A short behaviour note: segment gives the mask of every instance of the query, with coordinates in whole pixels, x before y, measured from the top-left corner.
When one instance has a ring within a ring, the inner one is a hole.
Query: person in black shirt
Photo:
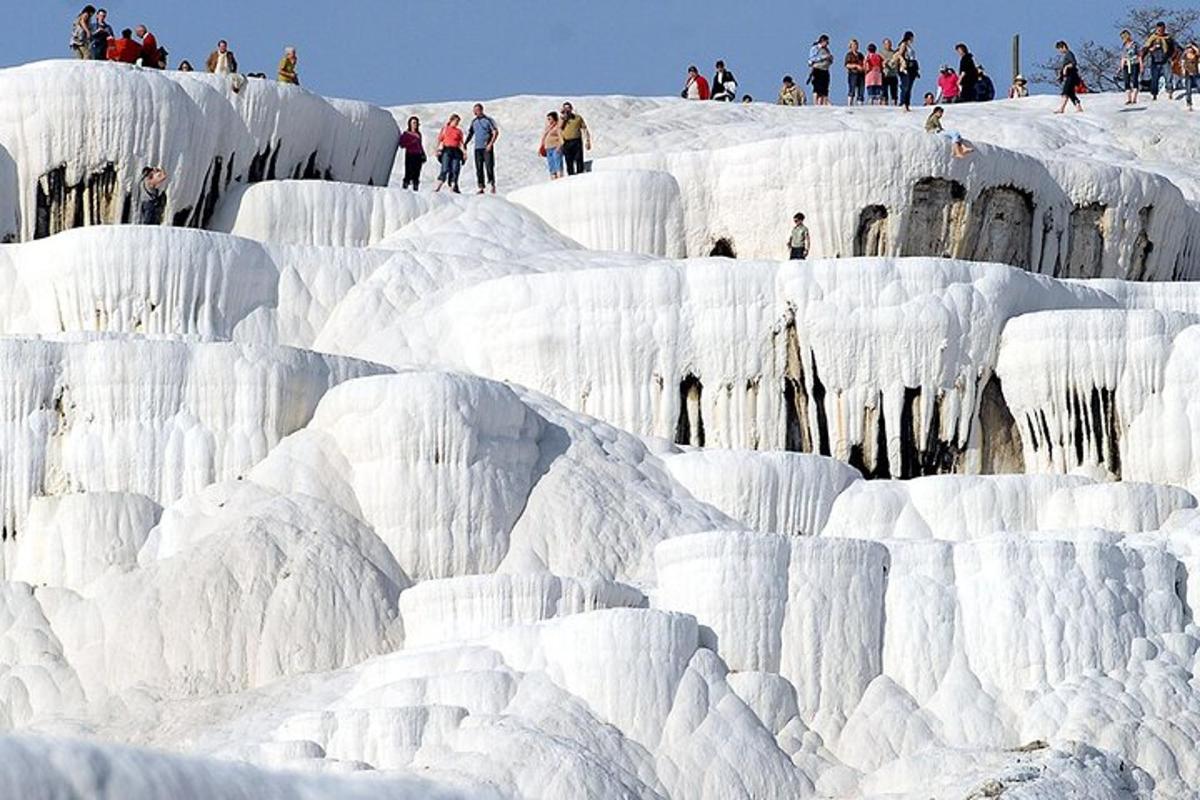
[[[974,58],[965,43],[958,43],[955,48],[960,57],[959,78],[959,102],[974,102],[977,98],[977,84],[979,77],[979,72]]]

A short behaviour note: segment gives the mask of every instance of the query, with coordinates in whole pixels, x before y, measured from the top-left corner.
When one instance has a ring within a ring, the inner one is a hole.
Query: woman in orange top
[[[436,153],[440,163],[441,167],[435,192],[440,190],[448,182],[453,192],[459,193],[459,176],[464,159],[464,133],[459,125],[461,119],[458,114],[452,114],[438,135]]]

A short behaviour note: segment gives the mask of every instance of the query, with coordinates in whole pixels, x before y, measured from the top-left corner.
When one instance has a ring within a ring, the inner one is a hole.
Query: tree
[[[1180,45],[1196,39],[1196,30],[1200,23],[1200,7],[1173,8],[1151,5],[1131,9],[1113,25],[1114,33],[1128,29],[1137,42],[1144,42],[1159,21],[1165,22],[1168,31]],[[1079,73],[1088,87],[1094,91],[1117,90],[1124,88],[1118,73],[1121,55],[1119,46],[1103,44],[1094,40],[1086,40],[1076,46],[1075,52],[1079,65]],[[1041,83],[1058,83],[1057,61],[1052,59],[1038,65],[1034,78]]]

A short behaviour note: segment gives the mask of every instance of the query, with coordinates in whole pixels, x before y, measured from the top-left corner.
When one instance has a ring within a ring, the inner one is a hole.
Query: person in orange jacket
[[[132,64],[136,62],[141,56],[142,49],[140,44],[133,39],[133,31],[127,28],[122,30],[120,39],[110,39],[109,60]]]

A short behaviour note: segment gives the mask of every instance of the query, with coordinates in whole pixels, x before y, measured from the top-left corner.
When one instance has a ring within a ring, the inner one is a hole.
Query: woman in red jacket
[[[692,100],[708,100],[710,97],[710,89],[709,84],[706,78],[700,74],[696,66],[693,65],[688,67],[688,77],[680,97]]]

